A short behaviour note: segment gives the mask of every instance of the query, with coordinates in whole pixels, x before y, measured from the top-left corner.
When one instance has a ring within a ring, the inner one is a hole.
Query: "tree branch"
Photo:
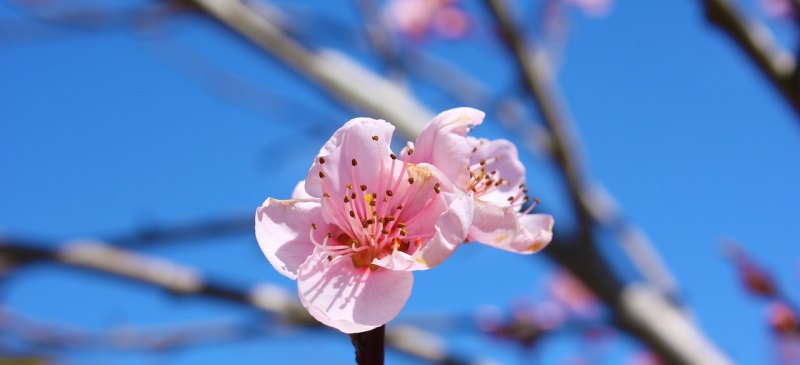
[[[751,60],[780,93],[797,115],[800,118],[800,88],[793,76],[796,71],[796,61],[791,54],[780,48],[774,41],[768,29],[763,25],[747,20],[736,7],[731,0],[701,0],[704,6],[708,20],[721,31],[728,35]]]
[[[552,135],[551,139],[553,156],[558,164],[568,187],[571,201],[581,229],[580,236],[584,238],[588,237],[592,225],[589,209],[583,200],[581,191],[585,189],[586,180],[579,165],[579,160],[575,151],[576,141],[573,130],[574,128],[566,112],[559,94],[550,86],[549,73],[543,70],[547,65],[548,61],[544,53],[533,53],[533,58],[529,58],[529,51],[525,41],[520,35],[506,8],[502,4],[501,0],[486,0],[487,4],[499,27],[499,31],[503,42],[513,54],[513,59],[522,75],[522,80],[526,89],[534,99],[543,121]]]
[[[30,241],[0,237],[0,256],[12,265],[16,265],[38,262],[53,262],[90,271],[104,275],[108,275],[163,289],[173,294],[182,296],[211,298],[259,310],[274,316],[282,323],[309,328],[323,329],[327,328],[312,318],[302,306],[296,302],[293,295],[279,287],[268,284],[260,284],[248,290],[237,288],[209,280],[193,268],[173,263],[164,259],[145,256],[111,246],[101,241],[77,241],[66,244],[57,249],[43,248],[55,246],[50,242]],[[455,365],[470,363],[448,353],[441,340],[424,342],[408,337],[410,333],[421,338],[438,338],[434,335],[409,326],[404,326],[388,331],[386,345],[403,353],[435,363]]]

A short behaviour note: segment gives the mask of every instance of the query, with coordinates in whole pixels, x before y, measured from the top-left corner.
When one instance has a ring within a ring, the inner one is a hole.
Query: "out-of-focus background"
[[[466,105],[488,112],[474,136],[510,139],[518,145],[531,191],[542,203],[534,210],[555,215],[555,243],[537,256],[521,256],[468,243],[436,270],[418,273],[411,298],[399,317],[387,326],[392,339],[386,363],[681,364],[800,364],[796,302],[800,297],[800,167],[800,86],[793,72],[798,22],[794,0],[620,1],[596,0],[474,1],[470,0],[234,1],[120,1],[2,0],[0,16],[0,364],[252,364],[353,363],[353,349],[346,335],[302,321],[293,313],[295,283],[278,274],[264,259],[252,233],[252,213],[268,197],[287,198],[331,133],[351,117],[383,117],[401,127],[394,143],[401,146],[435,112]],[[626,294],[636,289],[650,299],[639,302]]]

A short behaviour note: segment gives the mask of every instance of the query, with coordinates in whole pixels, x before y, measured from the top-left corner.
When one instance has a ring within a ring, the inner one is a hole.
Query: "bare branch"
[[[99,241],[77,241],[69,243],[56,250],[40,247],[54,247],[50,244],[0,238],[0,257],[4,257],[13,263],[20,264],[40,261],[53,262],[90,271],[104,275],[109,275],[163,289],[177,295],[209,298],[226,301],[235,304],[258,309],[273,316],[282,323],[309,328],[327,329],[309,315],[295,299],[294,295],[279,287],[268,284],[261,284],[247,290],[237,288],[212,281],[193,268],[173,263],[164,259],[145,256],[114,247]],[[436,363],[453,365],[470,363],[453,356],[436,343],[421,343],[405,337],[410,327],[406,326],[400,329],[387,331],[387,346],[404,353]],[[429,337],[437,337],[420,329],[413,329],[412,333],[422,333]]]
[[[548,60],[544,53],[533,52],[533,58],[529,57],[529,51],[525,40],[519,35],[509,13],[499,0],[487,0],[487,3],[499,26],[499,30],[504,43],[514,55],[514,60],[523,77],[524,86],[535,100],[543,121],[552,135],[552,150],[554,159],[558,162],[568,187],[574,210],[576,212],[581,230],[580,235],[586,242],[592,225],[589,210],[582,198],[581,191],[585,189],[586,180],[583,174],[576,151],[576,139],[574,135],[572,122],[566,112],[560,96],[550,84],[549,73],[544,68],[548,67]]]
[[[794,77],[797,65],[792,55],[778,46],[767,28],[763,25],[746,19],[739,9],[737,9],[732,0],[702,0],[708,20],[721,31],[728,35],[747,55],[782,95],[800,118],[800,88]]]
[[[312,51],[295,41],[285,36],[279,28],[250,9],[240,1],[191,0],[211,16],[274,55],[306,76],[312,81],[320,85],[344,104],[387,119],[396,125],[401,133],[414,136],[432,116],[430,112],[416,101],[405,89],[383,78],[338,52],[333,50]]]

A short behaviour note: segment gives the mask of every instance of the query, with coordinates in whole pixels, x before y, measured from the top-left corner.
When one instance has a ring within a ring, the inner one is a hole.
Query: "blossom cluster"
[[[297,281],[300,301],[314,318],[345,333],[364,332],[385,324],[399,313],[410,295],[413,282],[413,271],[433,268],[449,257],[462,243],[473,241],[509,251],[526,254],[537,252],[546,246],[552,238],[553,217],[545,214],[528,214],[536,202],[528,202],[524,167],[519,160],[515,146],[510,141],[479,139],[467,136],[468,131],[482,123],[485,113],[472,108],[457,108],[443,112],[431,120],[414,143],[410,142],[398,155],[392,152],[390,144],[395,127],[386,121],[367,118],[352,119],[334,133],[315,158],[305,180],[300,182],[289,200],[268,199],[257,210],[255,218],[256,237],[264,254],[278,272]],[[520,212],[527,201],[528,209]]]

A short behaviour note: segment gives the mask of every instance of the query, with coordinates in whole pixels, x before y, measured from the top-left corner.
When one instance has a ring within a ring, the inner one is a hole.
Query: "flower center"
[[[481,197],[499,189],[505,185],[507,186],[512,184],[512,182],[502,177],[495,167],[497,162],[500,161],[500,156],[477,160],[474,156],[483,145],[482,139],[478,144],[474,146],[471,152],[473,156],[472,161],[476,161],[466,168],[469,174],[469,182],[466,190],[474,193],[475,197]],[[506,200],[512,205],[519,207],[529,201],[528,191],[524,182],[521,182],[516,188],[517,192],[510,194]],[[534,205],[536,204],[534,199]]]
[[[338,233],[328,232],[320,243],[315,237],[316,224],[312,224],[310,235],[313,244],[327,252],[329,261],[336,259],[349,257],[355,267],[375,270],[379,267],[371,264],[375,258],[380,259],[398,250],[412,255],[424,242],[432,236],[432,231],[423,229],[418,233],[409,233],[409,226],[415,223],[420,217],[429,216],[432,209],[436,209],[441,187],[437,181],[432,185],[427,181],[431,176],[428,170],[399,160],[395,154],[390,154],[391,162],[387,172],[383,164],[379,167],[359,165],[358,160],[354,158],[349,162],[351,169],[350,179],[343,189],[333,189],[322,169],[319,175],[323,182],[323,199],[329,199],[325,203],[331,210]],[[364,181],[358,181],[356,171],[360,168],[380,168],[379,178],[372,182],[376,186],[368,186]],[[334,191],[340,191],[339,196],[332,196]]]

